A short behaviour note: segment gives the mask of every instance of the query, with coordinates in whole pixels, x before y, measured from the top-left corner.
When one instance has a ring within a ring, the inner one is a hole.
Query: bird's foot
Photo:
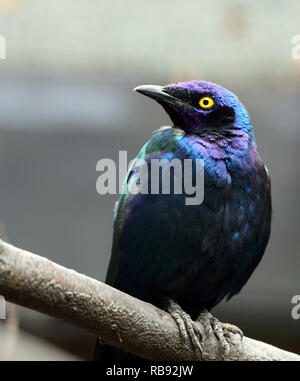
[[[191,318],[175,301],[168,298],[166,308],[173,318],[178,326],[181,336],[185,341],[190,340],[194,349],[198,352],[202,358],[202,347],[200,343],[203,338],[203,333],[199,327]]]
[[[206,310],[200,313],[196,320],[196,321],[201,323],[208,338],[213,332],[218,339],[222,352],[222,353],[225,358],[229,356],[230,352],[230,346],[226,337],[229,337],[228,333],[239,334],[243,339],[243,332],[237,327],[231,324],[227,323],[222,323],[209,312]]]

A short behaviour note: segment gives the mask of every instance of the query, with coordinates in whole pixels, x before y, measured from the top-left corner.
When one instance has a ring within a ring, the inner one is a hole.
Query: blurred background
[[[292,37],[300,33],[300,3],[296,0],[282,1],[218,0],[204,1],[154,0],[150,2],[134,0],[92,1],[0,0],[0,35],[6,39],[6,59],[0,58],[0,219],[5,225],[9,240],[15,245],[47,257],[60,264],[103,281],[110,256],[112,229],[112,209],[117,196],[96,194],[96,162],[103,158],[118,159],[118,150],[127,150],[129,159],[133,158],[155,129],[170,123],[167,116],[156,103],[132,92],[133,87],[142,84],[163,84],[194,79],[203,79],[217,82],[235,92],[247,107],[253,121],[259,150],[271,174],[274,212],[271,238],[264,259],[241,293],[228,303],[222,303],[213,313],[222,321],[228,321],[239,326],[245,335],[300,353],[300,322],[291,318],[291,297],[300,293],[299,176],[300,118],[300,58],[292,57]],[[13,360],[88,359],[92,356],[95,337],[62,322],[21,307],[8,306],[9,321],[0,323],[0,358]]]

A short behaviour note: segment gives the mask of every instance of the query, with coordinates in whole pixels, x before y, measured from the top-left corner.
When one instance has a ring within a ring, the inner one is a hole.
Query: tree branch
[[[183,343],[176,324],[169,314],[148,303],[141,301],[96,280],[61,266],[47,259],[18,248],[0,240],[0,292],[7,300],[49,315],[77,326],[97,336],[101,336],[102,341],[113,346],[151,360],[199,360],[189,343]],[[300,360],[300,356],[277,348],[267,344],[245,337],[241,340],[239,335],[230,335],[229,339],[231,350],[228,360]],[[204,351],[203,360],[222,360],[217,340],[213,334],[201,344]]]

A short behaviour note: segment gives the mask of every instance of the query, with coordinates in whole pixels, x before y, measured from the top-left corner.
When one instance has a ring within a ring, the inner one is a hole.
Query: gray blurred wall
[[[96,162],[103,157],[117,160],[119,150],[126,150],[132,159],[154,130],[170,121],[157,104],[132,92],[134,86],[145,83],[161,84],[192,79],[205,79],[218,82],[236,92],[247,107],[253,120],[259,150],[270,171],[272,181],[274,214],[271,239],[264,259],[242,292],[231,301],[218,307],[214,312],[220,319],[240,325],[246,335],[300,352],[300,322],[291,318],[291,297],[300,293],[299,274],[299,196],[300,96],[300,61],[291,57],[291,38],[299,32],[300,3],[296,1],[283,2],[275,1],[168,1],[95,1],[91,3],[82,1],[0,0],[0,34],[7,39],[7,59],[0,61],[0,220],[4,222],[12,243],[103,281],[110,254],[112,230],[112,210],[117,195],[99,196],[96,191]],[[95,339],[72,327],[42,315],[20,308],[21,328],[84,358],[89,358]]]

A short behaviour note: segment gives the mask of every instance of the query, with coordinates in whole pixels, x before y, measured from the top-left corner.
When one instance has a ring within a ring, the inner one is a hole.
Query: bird
[[[155,131],[150,139],[140,151],[129,169],[123,184],[123,189],[115,208],[112,252],[106,279],[107,284],[137,298],[150,303],[171,313],[183,335],[188,336],[195,350],[202,354],[200,331],[196,329],[194,321],[199,321],[210,332],[216,335],[227,355],[229,347],[224,334],[225,327],[235,333],[243,334],[237,327],[221,323],[209,312],[224,299],[228,300],[240,292],[261,260],[270,237],[272,210],[270,176],[258,152],[252,123],[245,107],[234,93],[217,84],[201,80],[193,80],[164,86],[152,85],[137,86],[134,90],[154,100],[163,107],[172,122],[171,126],[163,127]],[[139,159],[147,163],[151,173],[151,159],[181,160],[191,159],[193,163],[198,159],[204,162],[204,194],[202,202],[196,205],[186,205],[186,191],[176,195],[173,187],[168,195],[160,192],[144,194],[130,191],[140,174],[141,166]],[[99,345],[94,359],[104,361],[137,359],[137,357],[105,345]]]

